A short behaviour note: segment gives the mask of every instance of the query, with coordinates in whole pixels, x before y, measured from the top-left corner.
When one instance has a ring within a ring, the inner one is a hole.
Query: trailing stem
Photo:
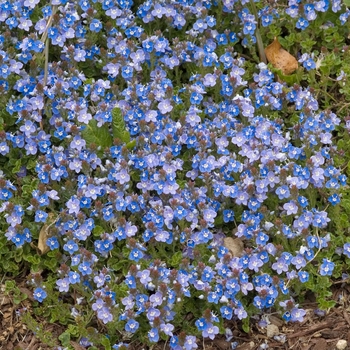
[[[257,23],[256,30],[255,35],[256,33],[256,37],[259,55],[260,61],[266,64],[267,64],[267,61],[264,49],[264,47],[262,39],[259,28],[259,20],[257,10],[255,5],[254,0],[250,0],[251,7]]]

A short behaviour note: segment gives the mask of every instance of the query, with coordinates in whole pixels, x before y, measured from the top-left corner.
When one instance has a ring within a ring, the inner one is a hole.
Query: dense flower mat
[[[325,34],[336,25],[346,33],[350,12],[341,1],[290,2],[238,1],[157,1],[135,2],[126,0],[82,1],[53,0],[49,3],[37,0],[0,1],[0,167],[1,254],[0,271],[15,275],[23,265],[31,269],[28,282],[33,289],[35,300],[52,308],[51,320],[72,323],[70,336],[84,336],[80,343],[87,347],[106,342],[118,350],[135,339],[151,344],[163,339],[174,349],[195,349],[197,336],[214,339],[217,334],[226,332],[224,320],[240,319],[245,330],[249,328],[249,319],[276,310],[287,321],[301,321],[306,313],[297,303],[302,290],[318,288],[323,307],[329,307],[326,290],[335,265],[327,254],[331,242],[329,209],[340,203],[340,190],[347,182],[345,174],[334,162],[340,154],[333,140],[343,121],[331,109],[321,103],[312,88],[298,81],[299,74],[313,74],[322,64],[315,56],[289,40],[295,32],[301,37],[322,26]],[[300,65],[297,73],[288,77],[276,72],[264,62],[261,42],[266,48],[274,36],[280,36],[283,44],[294,50]],[[344,240],[339,253],[350,257],[350,243]],[[103,326],[107,338],[97,338],[96,320]],[[338,71],[334,77],[335,82],[346,81],[346,73]],[[229,236],[239,246],[238,250],[227,244]],[[183,321],[190,312],[192,320]]]

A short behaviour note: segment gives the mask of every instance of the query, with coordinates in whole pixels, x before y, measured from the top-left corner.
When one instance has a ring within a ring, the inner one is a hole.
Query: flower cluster
[[[131,0],[78,1],[53,0],[48,4],[38,0],[20,0],[14,3],[0,0],[0,100],[5,110],[0,135],[0,161],[4,168],[0,183],[0,207],[6,239],[19,250],[38,240],[37,232],[47,232],[46,247],[58,257],[58,276],[55,287],[62,295],[74,289],[85,295],[98,319],[104,323],[123,322],[125,332],[137,333],[141,322],[145,322],[147,342],[154,343],[166,335],[172,349],[197,349],[195,334],[212,339],[222,330],[223,320],[243,319],[273,307],[281,309],[286,321],[301,321],[305,313],[292,298],[293,285],[308,283],[311,263],[330,243],[327,208],[340,202],[339,189],[346,184],[346,176],[334,166],[333,158],[337,151],[331,136],[341,121],[333,112],[321,109],[311,89],[277,81],[267,65],[260,63],[251,77],[247,72],[248,61],[233,46],[248,47],[255,43],[258,24],[267,27],[283,14],[291,17],[298,29],[305,30],[320,12],[341,12],[340,19],[345,22],[350,13],[337,1],[318,1],[300,6],[300,1],[289,1],[287,9],[260,7],[258,12],[245,1],[147,1],[135,6]],[[175,333],[179,315],[188,311],[184,305],[192,298],[203,307],[194,324],[197,334]],[[33,278],[34,299],[41,303],[48,297],[43,278]],[[324,257],[317,265],[320,276],[330,276],[334,268],[333,262]],[[237,237],[244,248],[235,255],[225,243],[227,237]],[[307,71],[316,67],[312,57],[305,53],[299,60]],[[234,30],[225,30],[223,25],[232,22]],[[343,254],[350,255],[347,243]],[[123,122],[114,119],[119,112]]]

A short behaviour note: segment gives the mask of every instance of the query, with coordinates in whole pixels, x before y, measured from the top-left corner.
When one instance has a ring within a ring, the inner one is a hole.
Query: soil
[[[220,336],[211,341],[198,342],[198,350],[232,350],[231,342],[238,342],[236,350],[284,349],[289,350],[334,350],[339,349],[340,342],[349,344],[343,350],[350,350],[350,305],[349,301],[350,291],[350,284],[341,283],[333,285],[333,298],[338,304],[322,316],[316,315],[314,311],[317,307],[316,303],[311,300],[299,306],[307,310],[307,315],[302,323],[286,323],[276,315],[269,315],[269,328],[260,328],[257,322],[252,322],[250,334],[243,332],[239,324],[231,322],[226,325],[232,330],[233,336],[229,343],[224,336]],[[54,350],[53,346],[47,345],[25,325],[18,314],[19,310],[32,310],[31,304],[33,300],[31,291],[24,286],[19,284],[20,291],[29,297],[19,304],[15,304],[13,298],[6,295],[0,285],[0,350]],[[58,338],[66,328],[57,324],[47,324],[44,320],[36,319],[46,332],[59,344]],[[129,350],[170,350],[167,343],[158,343],[151,348],[135,342],[129,345]],[[75,350],[85,350],[78,342],[71,341],[71,347]]]

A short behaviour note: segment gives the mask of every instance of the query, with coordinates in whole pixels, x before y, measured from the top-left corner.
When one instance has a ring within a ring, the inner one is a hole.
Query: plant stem
[[[51,26],[53,19],[54,16],[57,10],[57,6],[58,5],[54,6],[52,12],[51,16],[50,16],[48,21],[44,32],[41,38],[41,41],[44,42],[45,42],[48,34],[48,31]]]
[[[43,82],[44,88],[47,84],[48,72],[48,67],[49,49],[49,39],[47,38],[45,42],[44,57],[45,55],[44,72],[44,77]]]
[[[259,54],[260,61],[266,64],[267,64],[267,61],[264,49],[264,47],[262,39],[259,28],[259,22],[257,10],[255,5],[254,0],[250,0],[251,7],[257,23],[256,32],[255,31],[257,43]]]

